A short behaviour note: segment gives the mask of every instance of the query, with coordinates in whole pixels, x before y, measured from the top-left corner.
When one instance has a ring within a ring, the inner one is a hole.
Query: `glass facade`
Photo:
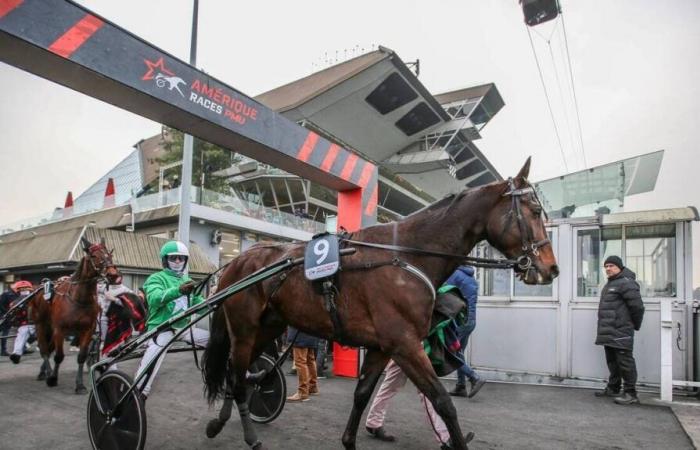
[[[622,258],[626,266],[636,274],[642,297],[674,297],[676,293],[676,257],[675,224],[663,224],[661,225],[622,226],[599,229],[577,230],[577,297],[599,297],[601,289],[607,281],[603,267],[603,263],[608,256],[617,255]]]
[[[601,229],[583,230],[578,230],[577,241],[578,256],[577,261],[577,297],[598,297],[600,289],[605,283],[605,275],[602,264],[607,257],[613,255],[622,255],[622,226]]]

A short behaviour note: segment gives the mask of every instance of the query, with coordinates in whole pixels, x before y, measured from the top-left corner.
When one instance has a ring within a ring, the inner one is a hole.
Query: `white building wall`
[[[554,229],[557,258],[561,275],[555,281],[553,299],[520,299],[514,297],[510,300],[483,297],[479,299],[476,330],[471,336],[468,348],[468,360],[472,366],[492,379],[537,382],[561,381],[568,384],[587,384],[607,380],[608,374],[603,348],[594,344],[596,338],[598,298],[576,298],[576,226],[568,223],[559,223]],[[674,344],[678,335],[677,324],[681,324],[681,339],[673,349],[673,379],[678,380],[692,380],[693,356],[692,295],[687,278],[691,274],[692,254],[687,249],[690,225],[679,222],[676,238],[678,260],[676,264],[677,296],[673,298],[644,298],[645,314],[642,329],[636,334],[634,351],[640,383],[655,385],[660,384],[660,322],[659,301],[673,302]]]

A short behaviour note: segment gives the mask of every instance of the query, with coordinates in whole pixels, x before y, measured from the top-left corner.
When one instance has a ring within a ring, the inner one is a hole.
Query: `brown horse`
[[[76,334],[79,342],[78,365],[75,392],[79,394],[87,392],[83,383],[83,368],[87,355],[89,345],[95,330],[99,309],[96,298],[96,287],[98,279],[104,277],[115,279],[120,275],[112,261],[112,253],[105,248],[104,240],[98,244],[92,244],[83,237],[80,242],[85,253],[72,277],[57,281],[50,304],[44,299],[41,291],[32,301],[33,313],[39,347],[43,361],[38,378],[40,380],[45,378],[48,386],[53,387],[57,385],[60,365],[64,358],[63,344],[66,334]],[[53,371],[49,361],[50,354],[55,351]]]
[[[205,381],[210,403],[228,389],[232,389],[242,422],[245,442],[255,449],[263,448],[250,421],[246,403],[250,382],[246,377],[247,369],[268,343],[283,332],[287,324],[313,335],[338,341],[345,345],[364,346],[368,350],[354,396],[353,408],[342,439],[345,449],[354,449],[359,421],[384,368],[390,358],[396,362],[422,393],[428,397],[447,426],[455,449],[467,449],[451,399],[437,377],[422,345],[422,340],[427,336],[435,298],[435,291],[462,261],[453,255],[468,255],[477,242],[486,240],[510,259],[519,261],[513,268],[527,284],[549,284],[559,273],[542,217],[542,207],[527,179],[530,162],[529,158],[515,178],[451,195],[397,222],[369,227],[351,235],[350,245],[358,249],[355,254],[343,259],[338,292],[335,299],[337,314],[335,321],[324,306],[324,297],[316,293],[300,266],[230,297],[214,315],[211,336],[205,355]],[[233,262],[222,274],[219,290],[270,263],[287,258],[298,258],[304,254],[305,243],[253,247]],[[232,366],[233,380],[227,375],[228,365]],[[380,244],[372,247],[357,242]]]

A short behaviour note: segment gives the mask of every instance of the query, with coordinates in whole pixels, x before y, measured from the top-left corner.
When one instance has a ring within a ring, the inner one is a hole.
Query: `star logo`
[[[147,72],[143,75],[142,80],[151,80],[155,78],[154,73],[162,73],[167,75],[174,76],[174,73],[164,67],[163,57],[154,62],[144,58],[144,62],[148,68]]]

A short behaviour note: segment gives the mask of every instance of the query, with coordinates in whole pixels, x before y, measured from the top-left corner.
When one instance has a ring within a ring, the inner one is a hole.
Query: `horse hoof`
[[[47,377],[45,373],[39,373],[37,377],[37,381],[42,381],[46,380]]]
[[[77,386],[75,389],[75,394],[79,394],[78,395],[87,393],[87,389],[83,386]]]
[[[217,436],[223,428],[224,424],[225,423],[220,420],[216,418],[209,421],[206,428],[206,436],[209,438],[213,438]]]
[[[52,387],[53,387],[57,386],[57,376],[49,376],[46,380],[46,382],[47,386]]]

